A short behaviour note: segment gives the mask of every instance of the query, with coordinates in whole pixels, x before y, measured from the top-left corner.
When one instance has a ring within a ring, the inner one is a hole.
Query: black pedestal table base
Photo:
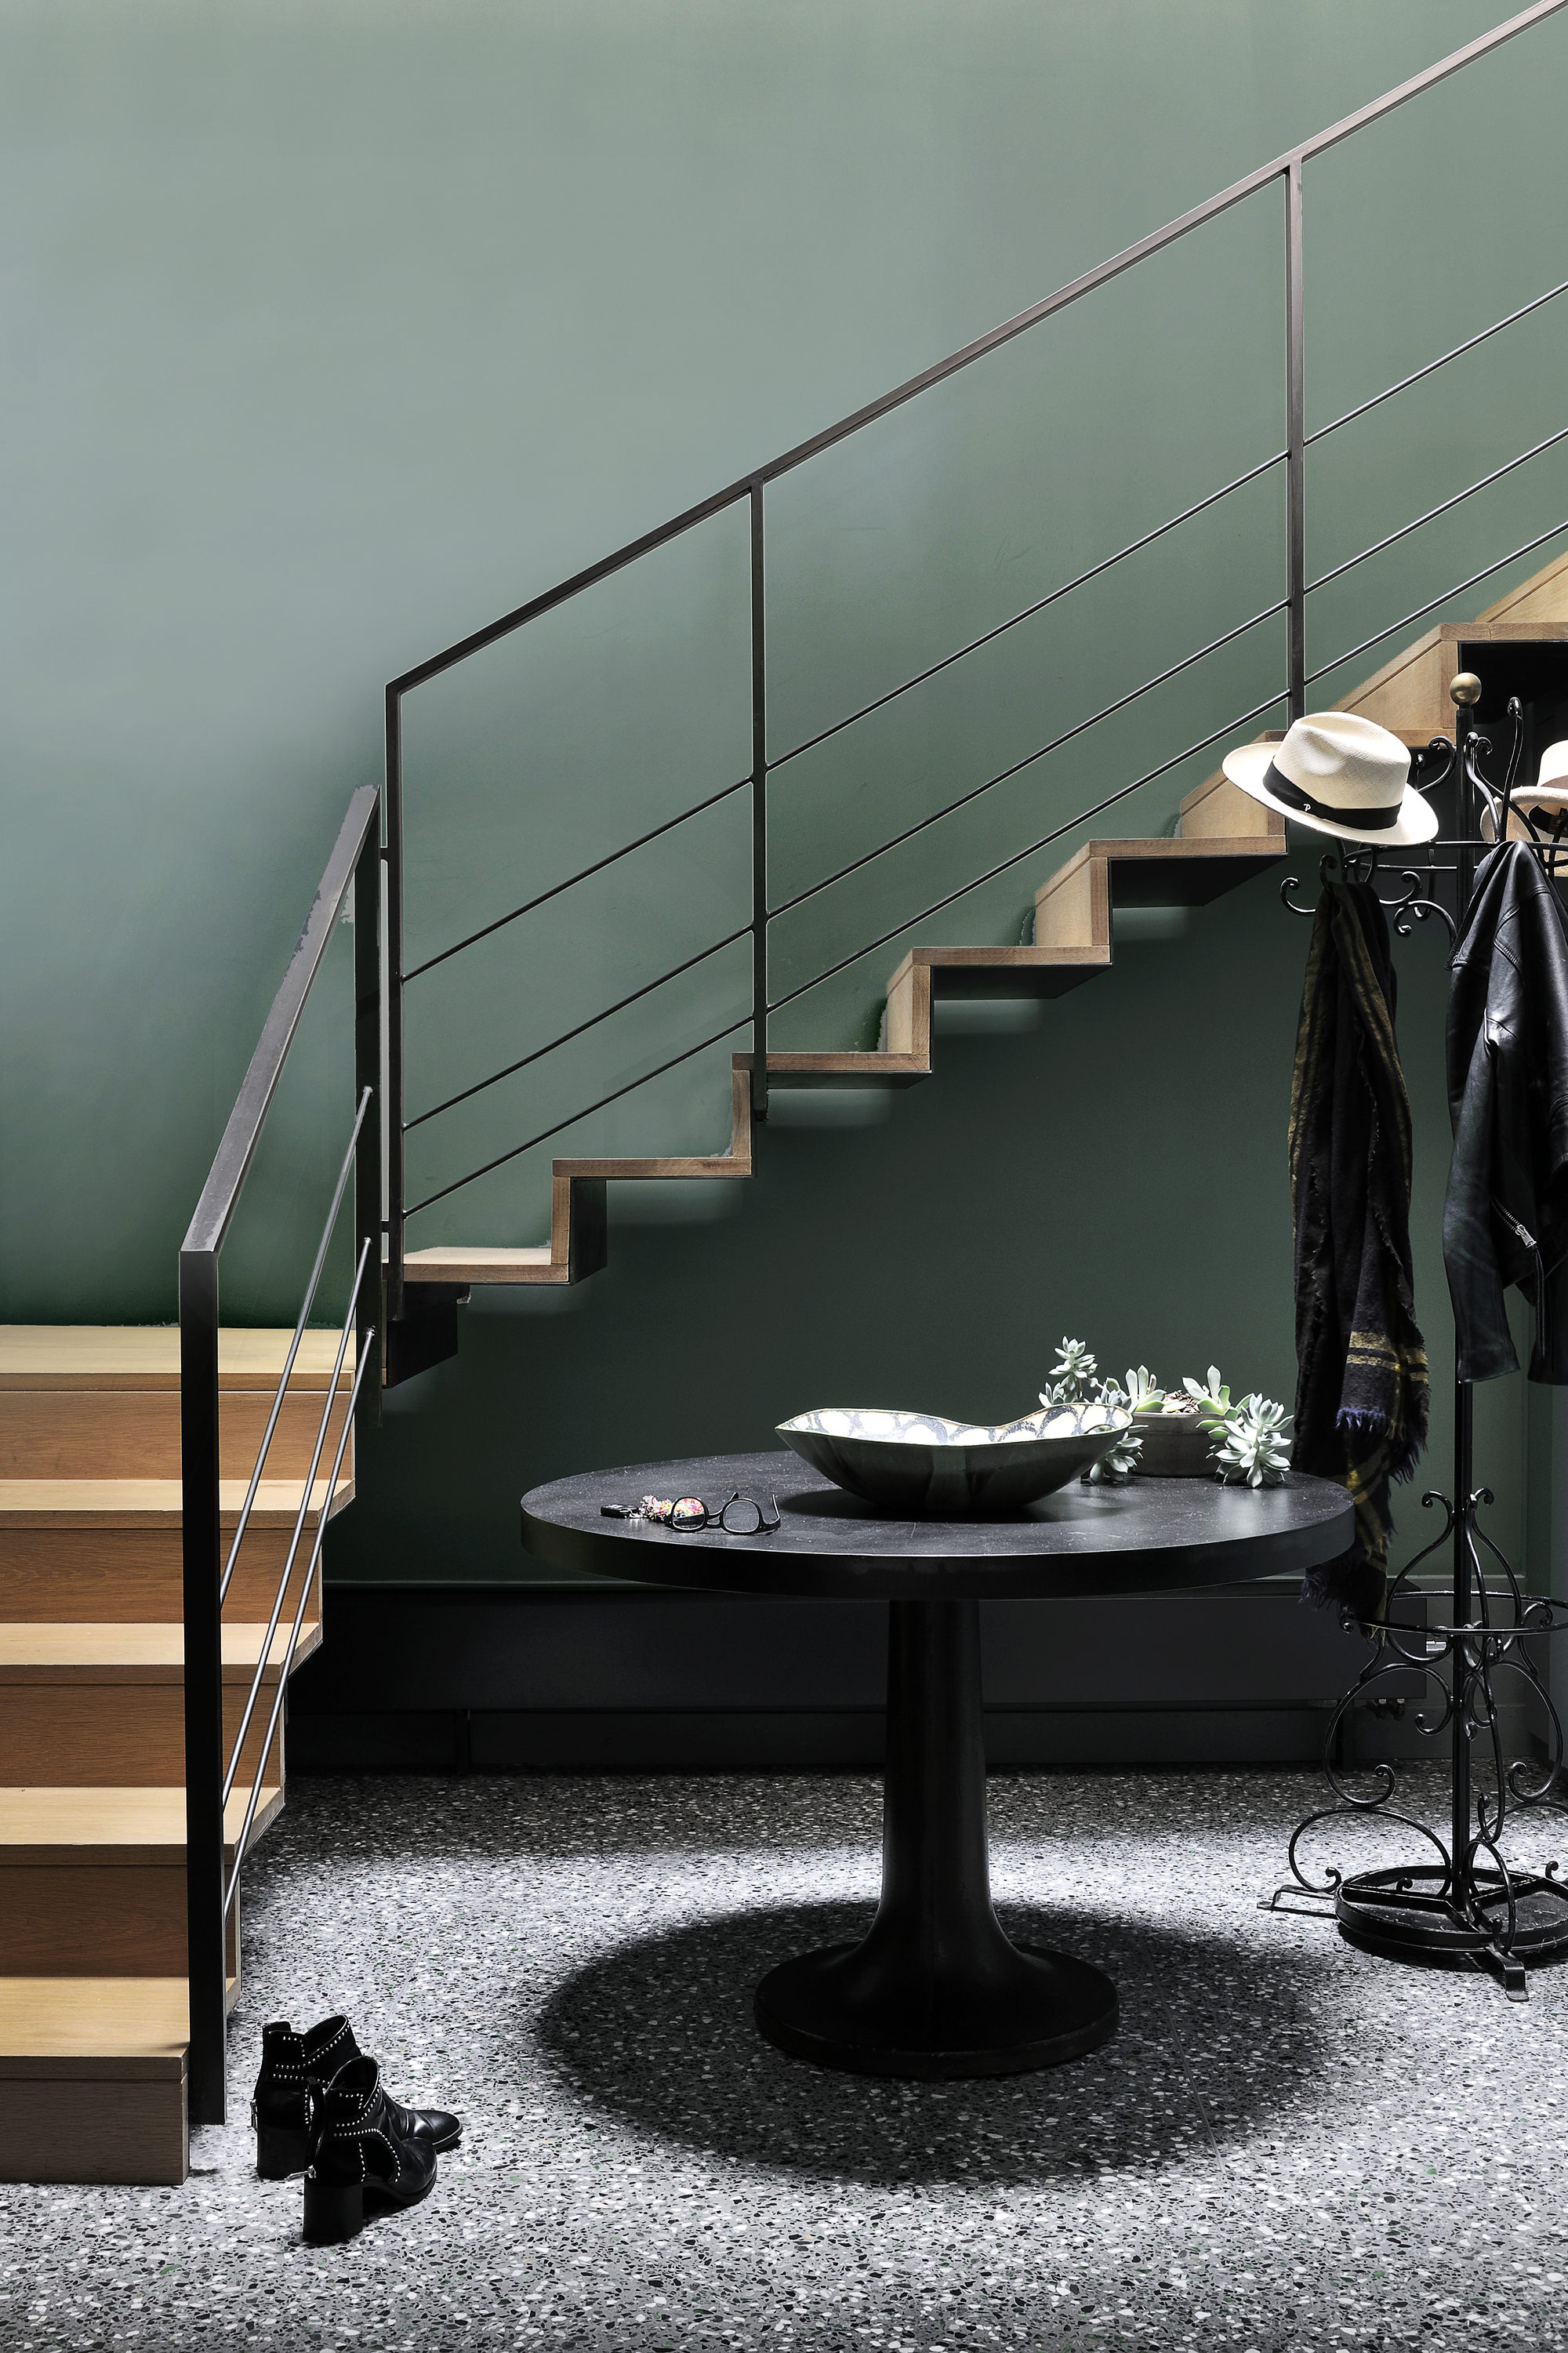
[[[755,2022],[765,2038],[793,2056],[842,2070],[889,2076],[952,2080],[1027,2071],[1081,2056],[1109,2038],[1117,2021],[1116,1987],[1100,1970],[1068,1956],[1011,1944],[995,1917],[989,1886],[977,1602],[972,1599],[896,1601],[890,1603],[883,1890],[875,1921],[866,1938],[785,1961],[764,1977],[755,1994]]]

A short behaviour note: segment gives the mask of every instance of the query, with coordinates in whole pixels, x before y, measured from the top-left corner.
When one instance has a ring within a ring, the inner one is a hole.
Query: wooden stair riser
[[[177,1391],[0,1388],[0,1480],[180,1478],[181,1471],[180,1400]],[[274,1400],[268,1394],[229,1391],[220,1398],[220,1475],[226,1479],[249,1480]],[[303,1478],[310,1464],[326,1398],[308,1391],[286,1398],[268,1454],[265,1475],[269,1479]],[[330,1471],[347,1407],[346,1389],[335,1402],[319,1477]],[[352,1435],[342,1476],[353,1476]]]
[[[43,2079],[3,2084],[7,2132],[0,2145],[0,2182],[75,2185],[180,2186],[190,2171],[187,2081],[183,2072],[176,2083]]]
[[[0,1519],[0,1621],[166,1623],[180,1620],[183,1611],[182,1536],[179,1528],[6,1528]],[[231,1621],[265,1621],[271,1611],[290,1540],[290,1530],[247,1530],[225,1608]],[[310,1556],[315,1514],[308,1515],[286,1598],[286,1619],[291,1622],[303,1564]],[[321,1616],[321,1572],[318,1567],[308,1619]]]
[[[0,1865],[0,1976],[184,1977],[189,1963],[184,1864],[63,1864]],[[226,1932],[228,1974],[238,1978],[237,1897]]]
[[[10,1788],[46,1786],[160,1788],[184,1784],[184,1694],[181,1682],[75,1682],[30,1681],[0,1686],[0,1784]],[[260,1744],[277,1685],[276,1671],[268,1671],[241,1757],[240,1786],[249,1788],[260,1759]],[[226,1754],[237,1735],[248,1684],[226,1679],[223,1701]],[[280,1720],[269,1754],[268,1782],[283,1783],[283,1727]]]

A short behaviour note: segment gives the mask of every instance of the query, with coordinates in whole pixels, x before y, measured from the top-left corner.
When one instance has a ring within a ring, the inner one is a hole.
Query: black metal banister
[[[226,1869],[225,1812],[229,1784],[223,1716],[222,1608],[324,1261],[325,1250],[353,1166],[361,1266],[379,1263],[381,1217],[381,808],[374,786],[353,793],[221,1141],[179,1256],[186,1897],[189,1997],[188,2114],[193,2124],[222,2123],[226,2111],[226,1921],[235,1882]],[[223,1540],[219,1361],[219,1256],[300,1022],[351,884],[353,890],[355,1113],[353,1133],[303,1314],[297,1323],[227,1562]],[[361,1299],[347,1311],[326,1414],[338,1403],[342,1355],[352,1331],[358,1349],[355,1374],[340,1436],[340,1465],[361,1390],[374,1359],[376,1327]]]
[[[952,814],[1123,709],[1146,693],[1165,683],[1265,621],[1285,610],[1287,599],[1279,599],[1202,649],[1149,680],[976,786],[770,911],[773,919],[783,915]],[[1089,810],[1073,823],[1099,812]]]
[[[1567,279],[1417,369],[1305,437],[1310,447],[1389,400],[1568,290]]]
[[[752,934],[752,924],[748,923],[592,1016],[512,1063],[405,1123],[405,1134],[532,1064],[682,975]]]
[[[1309,685],[1366,652],[1378,644],[1503,568],[1568,531],[1568,517],[1440,594],[1308,675]]]
[[[314,1490],[351,1336],[355,1328],[355,1315],[373,1238],[367,1235],[362,1243],[353,1288],[344,1316],[331,1376],[309,1468],[301,1485],[300,1501],[273,1606],[222,1786],[222,1803],[226,1807],[238,1770],[258,1695],[263,1684],[270,1647],[279,1620]],[[322,1525],[330,1515],[334,1482],[330,1482],[320,1508]]]
[[[219,1586],[219,1607],[226,1601],[287,1392],[289,1380],[314,1300],[349,1176],[353,1167],[360,1132],[373,1092],[367,1088],[361,1094],[358,1109],[303,1301],[286,1356]]]
[[[527,1140],[411,1206],[405,1213],[410,1218],[511,1160],[689,1060],[751,1023],[749,1013],[725,1025],[721,1029],[574,1113]]]
[[[1308,595],[1336,580],[1463,502],[1568,438],[1568,427],[1564,427],[1499,467],[1420,516],[1308,585]]]
[[[769,765],[773,772],[934,677],[1113,567],[1123,559],[1141,551],[1236,491],[1256,480],[1286,459],[1288,452],[1276,453],[1178,513],[918,673],[773,759]]]
[[[226,1924],[237,1894],[239,1874],[264,1780],[266,1758],[270,1750],[287,1694],[289,1677],[323,1541],[329,1514],[323,1507],[302,1582],[300,1596],[279,1671],[278,1683],[242,1824],[236,1840],[233,1866],[225,1878],[222,1895],[223,1916]],[[346,1412],[328,1483],[329,1493],[335,1490],[348,1440],[353,1426],[353,1416],[371,1352],[368,1346],[359,1353]],[[369,1336],[374,1341],[374,1326],[371,1326]]]
[[[770,1011],[779,1010],[877,949],[891,943],[911,929],[1058,839],[1243,725],[1287,699],[1282,689],[1130,784],[1121,787],[1090,808],[1078,813],[1056,828],[868,943],[771,1004]]]
[[[215,1252],[220,1248],[235,1209],[302,1010],[326,952],[340,909],[355,875],[356,862],[374,827],[379,830],[380,797],[375,786],[363,785],[352,797],[308,917],[265,1024],[182,1246],[183,1252]]]
[[[582,869],[504,915],[489,923],[402,975],[405,985],[464,950],[544,904],[697,816],[746,788],[751,780],[748,776],[694,804],[626,844]]]
[[[1291,147],[1198,205],[883,395],[626,545],[394,680],[388,691],[401,695],[752,493],[753,487],[774,481],[1178,241],[1373,122],[1383,118],[1563,8],[1568,0],[1535,0],[1535,4],[1318,134]]]

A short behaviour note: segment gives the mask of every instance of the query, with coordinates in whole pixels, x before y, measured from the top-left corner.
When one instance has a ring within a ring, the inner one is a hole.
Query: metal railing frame
[[[380,1272],[382,1221],[381,1117],[381,808],[377,788],[364,786],[351,799],[300,936],[275,998],[183,1243],[179,1257],[185,1794],[189,2000],[189,2116],[196,2124],[223,2122],[226,2110],[226,1929],[300,1630],[319,1561],[329,1506],[366,1371],[378,1363],[379,1280],[364,1282],[367,1265]],[[300,1019],[350,890],[353,891],[355,1113],[336,1189],[231,1546],[224,1551],[220,1470],[219,1259]],[[231,1758],[223,1732],[222,1611],[353,1166],[357,1272],[284,1573]],[[356,1359],[331,1476],[319,1505],[315,1536],[232,1867],[226,1866],[224,1820],[306,1521],[329,1424],[342,1396],[339,1377],[352,1334]]]
[[[1304,166],[1563,9],[1568,0],[1537,0],[1534,5],[1255,171],[879,398],[390,681],[385,691],[388,881],[388,1314],[402,1314],[406,1219],[742,1028],[751,1029],[753,1114],[766,1117],[769,1016],[1177,765],[1169,761],[782,996],[769,997],[769,923],[945,818],[1269,618],[1285,616],[1286,678],[1281,691],[1178,755],[1184,758],[1281,703],[1290,720],[1304,712],[1308,686],[1568,526],[1566,521],[1317,670],[1307,670],[1307,598],[1565,438],[1555,434],[1311,584],[1306,578],[1306,450],[1565,292],[1565,280],[1309,435],[1305,409]],[[534,1062],[691,967],[691,957],[444,1103],[404,1117],[403,989],[422,973],[741,788],[725,787],[405,973],[403,968],[403,699],[416,688],[742,501],[747,511],[750,559],[751,728],[752,967],[751,1015],[410,1205],[405,1198],[405,1139],[408,1130]],[[941,659],[792,747],[770,753],[767,719],[765,490],[773,483],[1277,183],[1284,194],[1286,447]],[[1286,477],[1285,593],[1279,600],[954,800],[776,906],[768,902],[767,782],[771,773],[961,660],[1280,463]]]

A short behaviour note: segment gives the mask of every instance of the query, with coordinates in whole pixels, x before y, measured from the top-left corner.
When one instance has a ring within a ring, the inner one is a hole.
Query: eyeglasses
[[[782,1521],[775,1496],[769,1493],[770,1518],[753,1498],[743,1497],[738,1488],[721,1509],[714,1510],[696,1497],[683,1497],[671,1501],[647,1495],[635,1505],[601,1504],[601,1515],[633,1520],[649,1519],[677,1533],[695,1533],[710,1526],[729,1535],[750,1535],[776,1531]]]

